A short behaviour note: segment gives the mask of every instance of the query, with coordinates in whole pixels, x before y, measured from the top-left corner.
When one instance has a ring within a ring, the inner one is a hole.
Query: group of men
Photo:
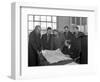
[[[52,30],[52,28],[50,27],[47,28],[47,32],[41,36],[41,27],[38,25],[37,25],[34,30],[30,33],[29,37],[28,50],[28,66],[38,66],[39,64],[38,57],[42,50],[54,50],[59,49],[63,52],[62,53],[66,55],[66,54],[70,55],[71,58],[76,62],[82,64],[87,64],[87,54],[88,56],[87,51],[87,35],[83,34],[85,33],[79,32],[79,28],[76,26],[73,27],[73,30],[75,31],[71,32],[70,33],[70,28],[67,26],[64,27],[64,32],[59,32],[59,31],[55,29],[56,30]]]

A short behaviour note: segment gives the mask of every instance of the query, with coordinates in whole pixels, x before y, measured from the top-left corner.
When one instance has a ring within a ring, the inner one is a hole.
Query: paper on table
[[[66,65],[79,65],[77,63],[73,62],[70,63]]]
[[[66,56],[58,49],[56,50],[46,50],[42,51],[43,56],[46,58],[49,63],[54,63],[64,60],[71,60],[71,58],[67,56]]]

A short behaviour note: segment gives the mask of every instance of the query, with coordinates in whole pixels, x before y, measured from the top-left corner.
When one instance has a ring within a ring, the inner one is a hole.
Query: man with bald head
[[[38,54],[41,50],[41,41],[40,36],[41,38],[40,30],[41,32],[41,27],[38,25],[37,25],[34,30],[30,33],[29,37],[28,46],[28,66],[38,66],[39,62],[38,61]]]

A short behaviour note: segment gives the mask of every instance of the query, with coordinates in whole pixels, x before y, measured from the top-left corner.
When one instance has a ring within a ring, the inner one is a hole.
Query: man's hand
[[[38,50],[37,53],[38,54],[40,55],[41,54]]]

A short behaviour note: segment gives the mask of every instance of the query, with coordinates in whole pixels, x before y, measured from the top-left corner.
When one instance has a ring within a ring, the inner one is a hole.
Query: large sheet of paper
[[[59,49],[55,50],[46,50],[42,51],[43,56],[44,56],[49,63],[56,63],[63,60],[71,60],[73,59],[68,56],[69,55],[64,55]]]

